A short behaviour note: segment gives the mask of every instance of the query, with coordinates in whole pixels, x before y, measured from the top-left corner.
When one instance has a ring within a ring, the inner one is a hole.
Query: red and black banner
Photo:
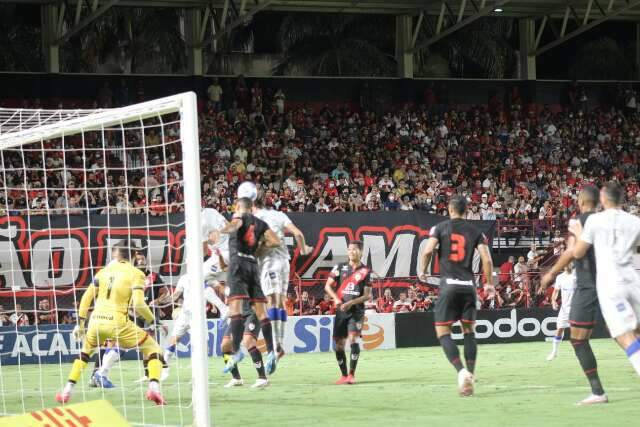
[[[157,217],[116,215],[4,217],[0,218],[0,287],[16,286],[22,288],[62,286],[84,286],[90,282],[94,272],[108,261],[109,249],[114,242],[124,238],[134,239],[142,247],[147,248],[148,265],[168,282],[181,274],[184,258],[185,234],[182,215],[177,214],[167,217]],[[426,243],[429,228],[446,218],[419,212],[381,212],[377,213],[311,213],[291,214],[290,218],[303,232],[309,244],[315,246],[312,255],[303,257],[299,255],[292,237],[285,238],[292,251],[292,272],[302,279],[316,279],[325,277],[336,263],[346,261],[348,242],[353,239],[363,241],[363,260],[372,271],[373,277],[408,277],[416,275],[420,248]],[[490,239],[493,235],[495,223],[491,221],[476,221],[477,225]],[[430,270],[432,274],[438,274],[437,259]]]

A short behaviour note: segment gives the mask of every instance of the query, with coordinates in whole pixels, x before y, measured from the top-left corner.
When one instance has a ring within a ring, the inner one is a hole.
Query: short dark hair
[[[622,205],[624,197],[624,192],[621,186],[617,182],[613,181],[609,181],[603,186],[603,190],[605,198],[612,203],[617,206]]]
[[[251,199],[243,197],[238,199],[237,200],[238,205],[245,209],[251,209],[253,205],[253,203]]]
[[[133,255],[141,249],[133,242],[127,239],[125,239],[118,242],[113,245],[112,249],[118,250],[120,256],[127,260],[131,260]]]
[[[595,186],[589,185],[582,189],[580,194],[584,202],[585,202],[594,207],[598,206],[599,196],[599,191]]]
[[[462,215],[466,212],[467,208],[467,202],[466,198],[460,195],[455,195],[453,196],[452,196],[449,202],[450,211],[451,210],[455,211],[457,214]]]
[[[265,207],[265,199],[266,193],[262,190],[258,190],[256,199],[253,203],[256,207],[261,209]]]
[[[350,247],[350,245],[354,245],[358,247],[361,251],[363,248],[363,242],[360,240],[350,240],[348,244]]]

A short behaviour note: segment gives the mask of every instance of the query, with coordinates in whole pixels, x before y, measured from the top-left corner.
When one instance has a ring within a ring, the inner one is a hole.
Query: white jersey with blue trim
[[[189,315],[191,312],[190,302],[191,292],[193,288],[187,275],[184,275],[180,277],[176,286],[175,292],[182,292],[183,302],[182,311]],[[215,290],[203,283],[205,300],[216,307],[221,314],[221,317],[226,317],[228,309],[228,306],[219,298],[215,292]]]
[[[278,237],[281,241],[280,246],[268,250],[262,258],[264,260],[271,258],[283,259],[290,260],[290,254],[285,242],[285,233],[286,227],[293,223],[285,213],[271,209],[261,209],[256,211],[254,215],[258,218],[266,222],[269,227]]]
[[[204,208],[202,211],[202,218],[201,222],[202,236],[202,241],[208,241],[209,233],[214,230],[221,230],[228,222],[216,209],[210,208]],[[218,241],[213,245],[209,245],[212,251],[219,250],[224,252],[228,252],[228,248],[229,234],[220,234]]]
[[[562,307],[566,310],[570,308],[574,292],[577,286],[576,276],[574,272],[570,273],[564,272],[557,276],[556,280],[555,285],[560,291]]]

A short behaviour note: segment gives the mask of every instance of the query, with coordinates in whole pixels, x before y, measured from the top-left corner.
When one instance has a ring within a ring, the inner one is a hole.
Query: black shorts
[[[578,287],[575,291],[572,299],[569,317],[569,322],[571,326],[589,329],[593,328],[597,322],[602,317],[598,300],[597,292],[595,288],[588,288]]]
[[[335,315],[333,331],[333,338],[346,338],[350,335],[360,336],[364,320],[364,312],[359,310],[354,311],[350,310],[346,313],[338,308]]]
[[[261,329],[260,322],[255,313],[252,311],[250,315],[243,316],[244,322],[244,335],[250,335],[257,339],[260,333]],[[231,338],[231,329],[228,322],[229,321],[225,322],[225,327],[223,337],[227,338]]]
[[[441,284],[439,295],[434,310],[435,326],[449,326],[459,320],[465,323],[475,323],[477,310],[476,305],[477,296],[475,286],[463,285]]]
[[[229,301],[236,299],[249,299],[253,302],[267,302],[261,287],[259,269],[257,263],[253,260],[242,258],[238,260],[230,264],[227,278],[227,282],[230,292],[228,296]]]

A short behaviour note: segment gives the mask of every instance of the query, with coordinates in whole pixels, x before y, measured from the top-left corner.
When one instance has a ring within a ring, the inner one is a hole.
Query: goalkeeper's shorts
[[[154,338],[128,318],[123,322],[116,319],[110,322],[103,318],[94,320],[92,317],[89,323],[86,336],[83,342],[82,352],[86,354],[91,355],[99,345],[104,345],[105,341],[109,340],[117,345],[122,349],[139,349],[145,357],[154,353],[161,354],[160,347]]]

